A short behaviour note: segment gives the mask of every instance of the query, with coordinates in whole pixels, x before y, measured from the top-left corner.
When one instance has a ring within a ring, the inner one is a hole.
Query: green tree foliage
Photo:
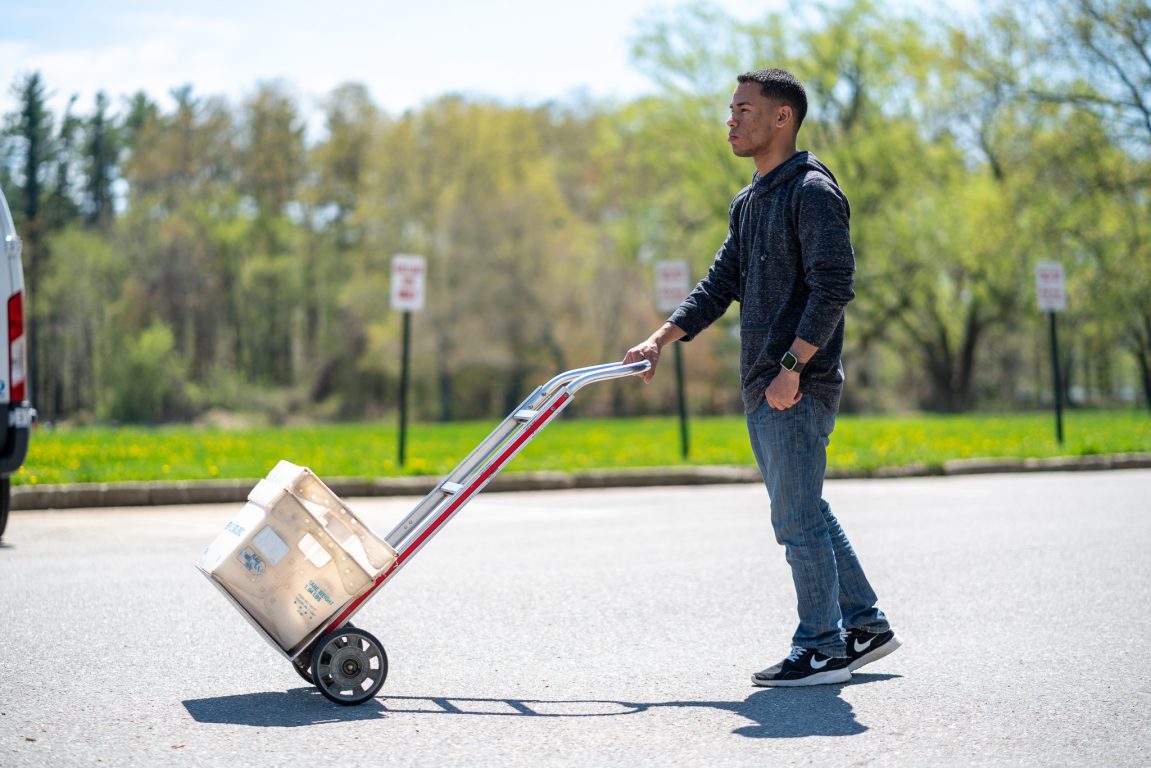
[[[947,411],[1039,401],[1044,391],[1045,338],[1030,286],[1035,262],[1060,259],[1068,269],[1071,309],[1063,318],[1065,378],[1077,399],[1115,400],[1137,383],[1151,403],[1151,235],[1148,13],[1142,0],[1050,0],[1035,8],[1005,5],[973,19],[931,22],[902,17],[870,0],[848,0],[740,21],[702,1],[650,15],[635,37],[634,62],[655,86],[656,94],[621,103],[581,101],[527,107],[446,94],[399,116],[383,113],[360,84],[342,84],[323,101],[323,131],[309,137],[301,105],[286,83],[261,83],[236,105],[180,86],[162,104],[139,92],[116,108],[101,94],[87,114],[51,114],[47,87],[37,73],[16,80],[19,108],[6,118],[0,144],[0,176],[25,240],[37,402],[46,417],[153,422],[221,408],[345,418],[388,415],[397,403],[401,319],[388,305],[391,256],[415,252],[429,259],[428,305],[414,321],[414,403],[419,417],[446,419],[499,416],[555,370],[616,358],[660,321],[649,289],[654,261],[683,258],[702,276],[724,236],[728,203],[753,172],[724,142],[728,102],[738,73],[765,65],[788,67],[807,83],[813,107],[799,139],[832,167],[852,202],[858,297],[849,308],[847,407],[859,410],[918,408]],[[693,408],[711,413],[738,410],[736,312],[687,348]],[[666,374],[651,388],[605,388],[582,396],[577,411],[623,414],[665,409],[673,394]]]
[[[58,126],[47,105],[49,93],[40,75],[33,73],[18,80],[13,89],[19,104],[18,111],[6,117],[4,130],[6,175],[14,181],[10,200],[16,225],[24,242],[23,252],[27,270],[28,286],[25,310],[29,319],[28,350],[31,373],[31,396],[37,399],[46,415],[61,413],[64,396],[59,379],[50,374],[57,361],[48,353],[61,329],[54,306],[38,298],[37,289],[45,279],[51,266],[51,237],[77,215],[78,207],[71,198],[73,150],[78,121],[71,113],[72,101]]]
[[[1093,341],[1119,344],[1130,352],[1138,367],[1144,399],[1151,408],[1151,301],[1151,247],[1148,224],[1151,219],[1151,57],[1151,6],[1143,0],[1058,0],[1043,15],[1046,62],[1051,66],[1065,59],[1066,51],[1073,51],[1081,65],[1068,76],[1043,79],[1028,84],[1028,93],[1042,101],[1074,105],[1076,114],[1095,117],[1099,122],[1089,156],[1100,159],[1097,163],[1079,163],[1076,178],[1097,203],[1089,207],[1101,213],[1081,230],[1083,250],[1090,255],[1084,281],[1092,299],[1089,305],[1100,315],[1100,332]],[[1104,363],[1102,371],[1088,371],[1108,380],[1113,367]],[[1062,68],[1054,65],[1050,70],[1058,74]],[[1004,16],[1015,10],[1005,6]]]
[[[83,206],[86,210],[87,223],[104,231],[110,230],[114,215],[114,203],[112,187],[117,171],[120,141],[117,126],[108,113],[109,101],[105,93],[101,92],[96,95],[95,109],[91,117],[85,121],[84,169],[85,177]]]
[[[542,137],[549,127],[545,116],[531,110],[468,102],[458,97],[445,97],[388,125],[378,134],[372,169],[355,222],[363,229],[365,255],[372,261],[380,254],[419,253],[428,257],[430,280],[437,297],[426,314],[441,418],[454,418],[464,386],[457,386],[457,378],[467,379],[472,401],[500,408],[523,396],[528,376],[566,364],[564,345],[579,341],[582,329],[560,325],[575,297],[558,289],[580,262],[571,245],[579,230],[560,189]],[[381,366],[394,368],[395,354],[386,342],[376,349]],[[367,306],[361,290],[372,280],[366,275],[348,309]],[[368,336],[379,341],[395,336],[378,328]],[[375,260],[365,271],[382,272],[384,265]],[[387,294],[380,290],[375,301],[377,309]],[[474,344],[473,333],[483,336],[485,344]]]
[[[42,306],[53,308],[44,335],[50,342],[43,347],[42,364],[51,370],[60,399],[57,405],[61,412],[83,418],[97,415],[100,397],[109,390],[108,368],[116,353],[109,331],[113,326],[116,309],[112,299],[117,296],[126,277],[126,264],[111,242],[96,232],[75,225],[64,230],[52,239],[53,257],[40,283],[37,297]]]

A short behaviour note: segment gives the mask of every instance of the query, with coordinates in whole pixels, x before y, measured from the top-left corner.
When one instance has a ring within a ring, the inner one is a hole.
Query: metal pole
[[[1054,389],[1054,398],[1056,418],[1056,435],[1059,446],[1063,446],[1064,438],[1062,416],[1063,405],[1062,399],[1061,373],[1058,353],[1056,313],[1052,310],[1049,314],[1049,321]]]
[[[681,454],[684,459],[688,459],[689,451],[688,420],[686,402],[682,349],[682,344],[676,343],[674,346],[677,384],[680,430]]]
[[[410,340],[411,312],[404,312],[402,323],[402,362],[400,387],[399,410],[398,461],[400,467],[404,467],[406,455],[407,405],[409,382]]]

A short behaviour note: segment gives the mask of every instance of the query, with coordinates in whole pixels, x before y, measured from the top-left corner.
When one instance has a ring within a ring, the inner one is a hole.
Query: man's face
[[[775,142],[781,141],[786,132],[790,131],[791,109],[781,103],[767,99],[762,93],[761,84],[754,82],[739,83],[734,93],[730,107],[730,116],[727,123],[729,129],[728,140],[734,154],[739,157],[757,157],[767,154]]]

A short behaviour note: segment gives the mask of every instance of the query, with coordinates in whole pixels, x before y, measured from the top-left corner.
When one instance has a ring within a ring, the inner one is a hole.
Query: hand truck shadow
[[[858,721],[850,704],[839,696],[845,686],[899,679],[899,675],[861,673],[845,684],[785,689],[758,689],[741,701],[676,700],[661,702],[641,702],[604,699],[543,699],[436,696],[384,696],[351,708],[329,705],[314,688],[298,688],[287,691],[248,694],[184,701],[185,707],[197,722],[265,727],[297,727],[335,722],[369,720],[398,715],[564,718],[588,718],[638,715],[659,710],[702,708],[737,714],[752,722],[731,732],[749,738],[795,738],[809,736],[848,736],[862,734],[869,729]]]
[[[387,714],[380,699],[373,699],[357,706],[345,707],[328,702],[315,687],[301,687],[285,691],[265,692],[186,700],[182,702],[190,715],[197,723],[243,725],[265,728],[278,727],[289,728],[333,723],[380,719]]]

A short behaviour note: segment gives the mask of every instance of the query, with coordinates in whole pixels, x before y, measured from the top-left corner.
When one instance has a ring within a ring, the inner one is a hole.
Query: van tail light
[[[8,299],[8,335],[10,368],[11,402],[19,403],[26,400],[27,390],[27,353],[24,327],[23,292],[17,292]]]

